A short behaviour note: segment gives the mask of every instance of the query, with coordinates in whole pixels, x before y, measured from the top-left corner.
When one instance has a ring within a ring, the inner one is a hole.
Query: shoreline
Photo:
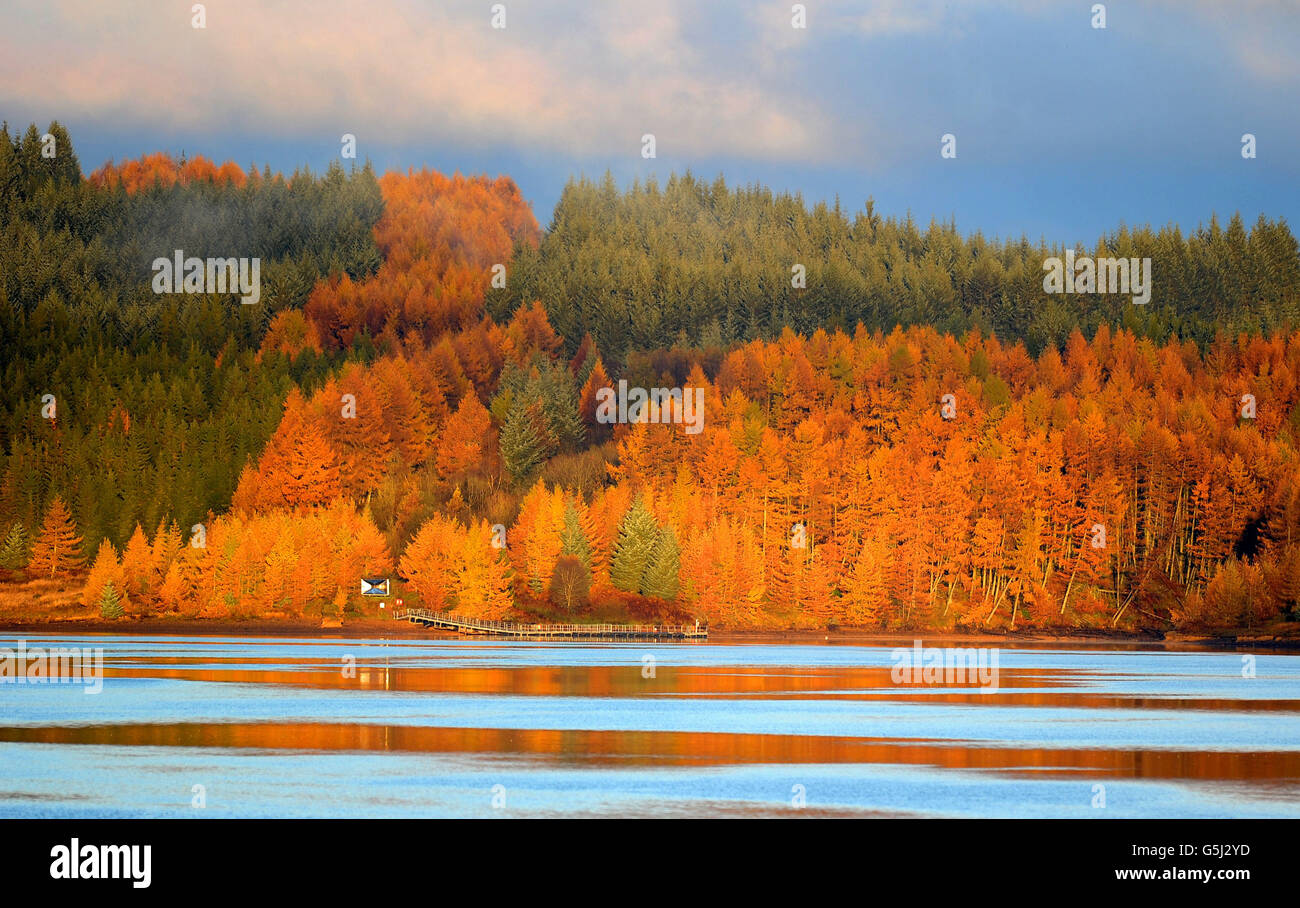
[[[900,645],[920,640],[929,644],[961,646],[1001,644],[1036,646],[1063,644],[1074,646],[1164,646],[1171,645],[1300,649],[1300,628],[1281,628],[1228,630],[1195,634],[1180,632],[1110,632],[1103,629],[1054,628],[996,632],[926,631],[884,631],[850,628],[830,630],[722,629],[711,632],[707,641],[639,641],[646,643],[684,645],[707,643],[746,644],[779,643],[800,644],[849,643],[863,645]],[[391,619],[361,618],[330,627],[311,621],[214,621],[210,619],[147,619],[110,621],[96,618],[27,622],[0,621],[0,634],[80,634],[118,636],[161,636],[362,638],[367,637],[410,639],[511,640],[515,638],[454,634]]]

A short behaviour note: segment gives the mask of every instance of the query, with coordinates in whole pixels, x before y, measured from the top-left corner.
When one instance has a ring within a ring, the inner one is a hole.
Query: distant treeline
[[[787,326],[804,335],[821,328],[890,330],[896,325],[925,324],[958,336],[971,329],[1024,343],[1035,354],[1050,344],[1062,349],[1074,327],[1091,336],[1100,324],[1118,326],[1163,343],[1172,335],[1204,344],[1218,332],[1258,334],[1300,323],[1300,257],[1296,240],[1284,220],[1261,218],[1249,230],[1235,214],[1225,228],[1216,218],[1187,236],[1174,226],[1159,229],[1121,227],[1079,255],[1151,258],[1154,289],[1149,304],[1136,306],[1128,294],[1048,294],[1043,289],[1045,259],[1065,252],[1040,240],[989,240],[978,232],[964,237],[953,223],[934,223],[922,229],[912,220],[881,217],[870,199],[856,215],[837,203],[808,206],[799,195],[777,194],[763,187],[731,188],[720,177],[710,184],[688,174],[661,185],[652,180],[622,192],[608,174],[600,183],[583,178],[567,184],[539,248],[520,243],[506,288],[488,293],[488,312],[500,322],[520,305],[539,298],[571,353],[588,331],[606,356],[619,361],[629,352],[685,343],[724,348],[738,342],[775,337]],[[792,286],[795,265],[806,268],[806,287]]]

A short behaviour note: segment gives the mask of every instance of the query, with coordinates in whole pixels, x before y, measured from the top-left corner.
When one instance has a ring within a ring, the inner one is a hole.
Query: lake
[[[1300,817],[1300,655],[1131,647],[1000,647],[995,688],[960,678],[898,683],[899,646],[775,643],[536,643],[483,639],[381,639],[9,634],[0,637],[0,648],[102,647],[102,690],[70,683],[0,683],[0,817],[730,817],[767,816],[904,817]]]

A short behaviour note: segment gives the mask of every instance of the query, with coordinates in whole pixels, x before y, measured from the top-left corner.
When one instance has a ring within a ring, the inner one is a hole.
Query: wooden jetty
[[[394,619],[405,620],[427,627],[454,631],[461,634],[539,639],[707,639],[707,628],[697,625],[555,624],[526,624],[469,618],[451,613],[441,613],[420,609],[407,609],[394,612]]]

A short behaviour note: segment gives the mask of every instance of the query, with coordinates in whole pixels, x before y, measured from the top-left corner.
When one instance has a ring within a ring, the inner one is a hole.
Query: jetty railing
[[[707,626],[693,625],[634,625],[603,623],[599,624],[532,624],[467,617],[453,613],[434,612],[423,609],[404,609],[394,612],[394,618],[431,627],[453,630],[459,633],[517,637],[656,638],[696,639],[707,638]]]

